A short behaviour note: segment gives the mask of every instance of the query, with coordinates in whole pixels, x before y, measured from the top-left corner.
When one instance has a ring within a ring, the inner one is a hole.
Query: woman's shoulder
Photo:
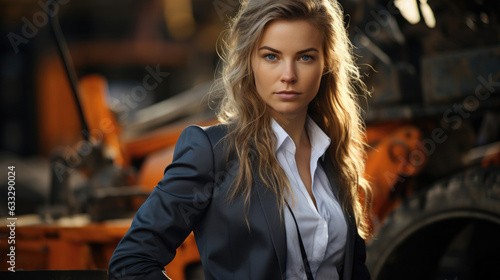
[[[224,141],[228,131],[227,125],[220,124],[216,125],[203,127],[196,125],[191,125],[185,128],[178,140],[176,147],[179,146],[179,150],[186,149],[193,151],[198,155],[198,160],[207,159],[206,153],[209,153],[213,158],[215,166],[215,170],[223,170],[227,158],[225,156],[229,149],[226,141]]]
[[[213,147],[222,140],[228,133],[229,129],[227,125],[221,124],[216,124],[218,125],[206,126],[190,125],[183,130],[179,139],[186,138],[186,137],[191,140],[197,140],[196,138],[202,137],[205,138],[206,136],[211,143]]]
[[[202,129],[206,132],[209,137],[215,139],[219,139],[219,140],[225,136],[226,136],[229,130],[228,126],[224,124],[218,124],[216,125],[209,126],[203,127],[199,127]]]

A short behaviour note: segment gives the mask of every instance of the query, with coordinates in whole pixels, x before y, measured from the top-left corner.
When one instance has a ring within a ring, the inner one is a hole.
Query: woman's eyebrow
[[[270,51],[280,54],[283,53],[280,51],[275,49],[268,46],[263,46],[259,48],[259,51],[265,49],[269,50]],[[319,51],[315,48],[309,48],[297,52],[297,54],[308,53],[306,52],[314,51],[319,53]]]
[[[273,52],[281,54],[281,51],[279,51],[273,48],[266,46],[262,46],[264,47],[260,47],[259,50],[259,51],[265,49],[269,50]]]
[[[318,52],[319,54],[319,51],[315,48],[307,48],[309,49],[302,50],[296,53],[299,54],[306,53],[312,51]]]

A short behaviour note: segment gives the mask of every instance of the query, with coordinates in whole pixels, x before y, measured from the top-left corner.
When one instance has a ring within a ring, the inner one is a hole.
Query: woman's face
[[[277,20],[269,23],[264,30],[262,38],[252,55],[251,61],[257,92],[271,110],[271,115],[275,118],[306,117],[308,105],[317,94],[324,68],[323,36],[321,32],[307,20]]]

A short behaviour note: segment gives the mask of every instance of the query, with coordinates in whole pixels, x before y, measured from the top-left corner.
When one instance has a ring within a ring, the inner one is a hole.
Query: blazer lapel
[[[285,280],[286,274],[286,257],[287,251],[285,226],[283,222],[280,218],[280,214],[275,195],[265,187],[258,174],[254,174],[254,183],[253,187],[257,191],[261,207],[269,229],[271,237],[278,260],[281,278]]]
[[[254,180],[253,190],[257,192],[259,200],[259,202],[251,202],[254,203],[259,203],[268,226],[271,238],[278,260],[281,278],[284,280],[286,277],[286,257],[287,253],[286,234],[284,223],[280,218],[280,214],[279,209],[276,203],[276,198],[274,194],[265,187],[258,173],[258,168],[253,165],[254,175]],[[215,145],[228,133],[224,125],[218,125],[205,128],[214,146],[214,152],[216,155],[225,154],[224,151],[228,148],[224,145]],[[226,162],[226,158],[219,158],[215,161],[217,165],[216,170],[224,170]]]
[[[284,280],[286,276],[286,256],[287,252],[286,237],[286,233],[283,221],[280,218],[280,213],[276,201],[275,195],[265,187],[258,174],[254,173],[254,187],[258,195],[260,204],[270,232],[271,237],[278,260],[280,272]],[[351,279],[352,275],[353,262],[354,258],[354,251],[357,227],[352,210],[351,205],[344,205],[341,196],[338,192],[338,182],[336,172],[334,167],[327,156],[323,163],[323,167],[330,183],[337,198],[342,206],[347,225],[347,235],[346,246],[344,256],[344,263],[342,271],[340,275],[341,279]]]
[[[338,184],[337,174],[332,162],[327,154],[327,156],[323,162],[323,167],[327,176],[334,193],[337,199],[341,205],[347,225],[347,229],[346,246],[344,255],[343,274],[341,275],[341,279],[351,279],[353,265],[356,234],[357,229],[356,224],[352,210],[352,207],[349,205],[345,205],[342,196],[338,192]]]

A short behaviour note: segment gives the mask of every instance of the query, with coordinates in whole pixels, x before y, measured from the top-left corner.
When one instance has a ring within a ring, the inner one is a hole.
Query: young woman
[[[130,229],[116,249],[110,262],[109,273],[111,279],[166,279],[162,268],[173,259],[177,248],[190,232],[194,231],[206,279],[370,279],[364,263],[365,253],[364,239],[369,235],[368,221],[370,190],[363,177],[364,163],[363,124],[357,104],[356,89],[364,89],[354,62],[340,7],[336,1],[318,0],[277,1],[251,0],[244,1],[227,34],[223,73],[221,81],[223,97],[218,113],[221,125],[205,128],[195,126],[187,127],[178,140],[173,161],[166,169],[164,177],[138,212]]]

